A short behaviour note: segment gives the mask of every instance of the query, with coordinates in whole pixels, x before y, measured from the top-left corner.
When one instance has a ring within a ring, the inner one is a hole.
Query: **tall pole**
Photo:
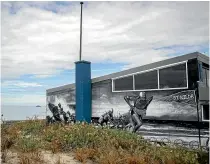
[[[81,13],[80,26],[80,54],[79,61],[81,61],[82,47],[82,8],[83,2],[80,2],[81,6]]]

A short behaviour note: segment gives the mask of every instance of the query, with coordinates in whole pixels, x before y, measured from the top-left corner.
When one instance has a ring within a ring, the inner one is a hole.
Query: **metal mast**
[[[79,55],[79,61],[81,61],[82,47],[82,8],[83,2],[80,2],[81,6],[81,12],[80,25],[80,55],[79,53],[80,57]]]

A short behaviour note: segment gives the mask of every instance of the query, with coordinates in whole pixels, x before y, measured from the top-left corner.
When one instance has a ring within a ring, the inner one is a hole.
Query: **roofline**
[[[98,77],[94,78],[92,78],[91,83],[96,83],[98,82],[107,80],[118,77],[118,76],[122,76],[126,74],[131,74],[137,72],[139,72],[139,70],[144,71],[144,70],[148,70],[156,67],[160,67],[164,65],[168,65],[174,63],[176,63],[188,60],[197,58],[198,60],[203,62],[207,64],[209,64],[209,57],[199,52],[194,52],[192,53],[191,53],[170,58],[160,61],[144,65],[132,68],[114,73]],[[53,93],[58,92],[62,90],[70,90],[74,88],[75,86],[75,84],[73,83],[71,84],[65,85],[53,88],[48,89],[46,90],[47,94],[49,93]]]
[[[209,65],[209,57],[208,56],[198,52],[198,58],[197,56],[198,61],[200,61],[204,63]]]

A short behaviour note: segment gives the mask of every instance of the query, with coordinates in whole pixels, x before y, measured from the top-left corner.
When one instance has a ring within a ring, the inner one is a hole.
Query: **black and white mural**
[[[92,117],[93,119],[97,118],[100,124],[107,123],[109,119],[119,118],[124,126],[132,131],[132,132],[139,133],[146,138],[169,139],[170,141],[185,142],[198,142],[198,129],[200,130],[202,145],[205,145],[208,138],[209,130],[208,122],[209,116],[204,118],[204,114],[209,115],[209,105],[201,107],[199,105],[199,110],[197,113],[197,107],[195,91],[196,83],[198,80],[197,60],[192,59],[186,62],[182,62],[178,64],[145,72],[128,75],[119,78],[106,80],[95,83],[92,84]],[[51,103],[57,106],[60,104],[65,112],[75,113],[75,89],[63,90],[47,95],[47,103]],[[203,123],[198,127],[198,113],[199,115],[199,119]],[[206,122],[202,120],[207,120]]]
[[[102,114],[111,109],[113,109],[113,114],[116,118],[122,115],[127,115],[131,116],[131,120],[126,123],[133,123],[134,121],[134,126],[133,130],[149,138],[153,137],[154,138],[164,139],[167,138],[173,141],[174,140],[186,142],[194,141],[198,141],[197,112],[196,98],[194,90],[163,90],[142,92],[138,91],[120,92],[112,92],[112,83],[111,81],[101,82],[97,84],[93,84],[92,95],[92,113],[93,117],[100,117]],[[208,137],[208,126],[201,126],[201,140],[204,145]]]
[[[148,104],[145,118],[165,120],[174,120],[193,121],[197,121],[197,113],[196,108],[195,95],[194,90],[181,90],[183,91],[177,90],[156,91],[140,92],[136,91],[130,92],[112,92],[111,87],[109,83],[105,83],[98,86],[93,87],[92,92],[92,113],[93,117],[98,117],[105,111],[103,110],[108,110],[112,108],[114,109],[114,115],[122,114],[129,111],[130,106],[125,99],[133,99],[137,98],[137,102],[141,98],[140,94],[143,93],[147,102],[148,100],[149,102],[152,97],[152,101]],[[131,102],[135,104],[135,101]],[[141,105],[137,103],[137,105]]]
[[[75,90],[73,89],[68,90],[60,91],[60,92],[48,95],[47,96],[46,104],[47,110],[47,118],[48,122],[57,121],[65,121],[63,122],[71,121],[75,116],[75,106],[76,108],[75,101]]]
[[[167,138],[173,141],[175,140],[184,142],[197,141],[198,143],[197,111],[195,94],[195,90],[163,90],[142,92],[138,91],[120,92],[112,92],[112,81],[110,80],[92,84],[92,117],[99,118],[107,112],[112,111],[113,117],[118,118],[124,116],[125,120],[125,124],[129,127],[130,126],[133,132],[139,133],[145,137],[163,139]],[[75,114],[75,90],[72,89],[55,94],[47,96],[47,103],[51,103],[55,105],[61,104],[62,107],[65,112],[70,112],[71,114]],[[209,130],[207,126],[201,126],[201,140],[203,145],[205,145],[208,135]]]

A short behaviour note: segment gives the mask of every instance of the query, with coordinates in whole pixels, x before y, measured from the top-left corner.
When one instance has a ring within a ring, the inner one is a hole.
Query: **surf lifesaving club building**
[[[198,128],[200,130],[199,138],[202,138],[201,143],[203,146],[206,142],[209,135],[209,57],[198,52],[188,54],[184,55],[153,63],[122,71],[91,79],[90,91],[91,99],[89,99],[91,102],[91,112],[90,114],[92,119],[98,119],[101,115],[112,109],[115,117],[128,113],[130,108],[125,100],[125,96],[137,96],[143,91],[147,97],[154,97],[146,109],[146,115],[143,119],[143,125],[141,126],[139,131],[145,136],[160,137],[170,137],[170,139],[176,139],[193,143],[198,141]],[[46,90],[46,101],[55,105],[61,104],[65,111],[75,112],[76,99],[75,92],[75,83],[62,86]],[[46,113],[50,113],[49,108]]]
[[[198,103],[200,122],[209,122],[209,57],[198,52],[188,54],[184,55],[153,63],[126,70],[91,79],[92,101],[91,107],[92,109],[91,117],[97,118],[107,111],[113,108],[115,116],[129,111],[129,107],[123,98],[126,96],[137,96],[141,92],[145,92],[148,97],[153,95],[153,99],[147,109],[145,119],[158,120],[194,121],[198,121],[197,104]],[[75,111],[75,84],[66,85],[46,90],[46,101],[56,105],[59,103],[69,109],[63,109],[73,112]]]

